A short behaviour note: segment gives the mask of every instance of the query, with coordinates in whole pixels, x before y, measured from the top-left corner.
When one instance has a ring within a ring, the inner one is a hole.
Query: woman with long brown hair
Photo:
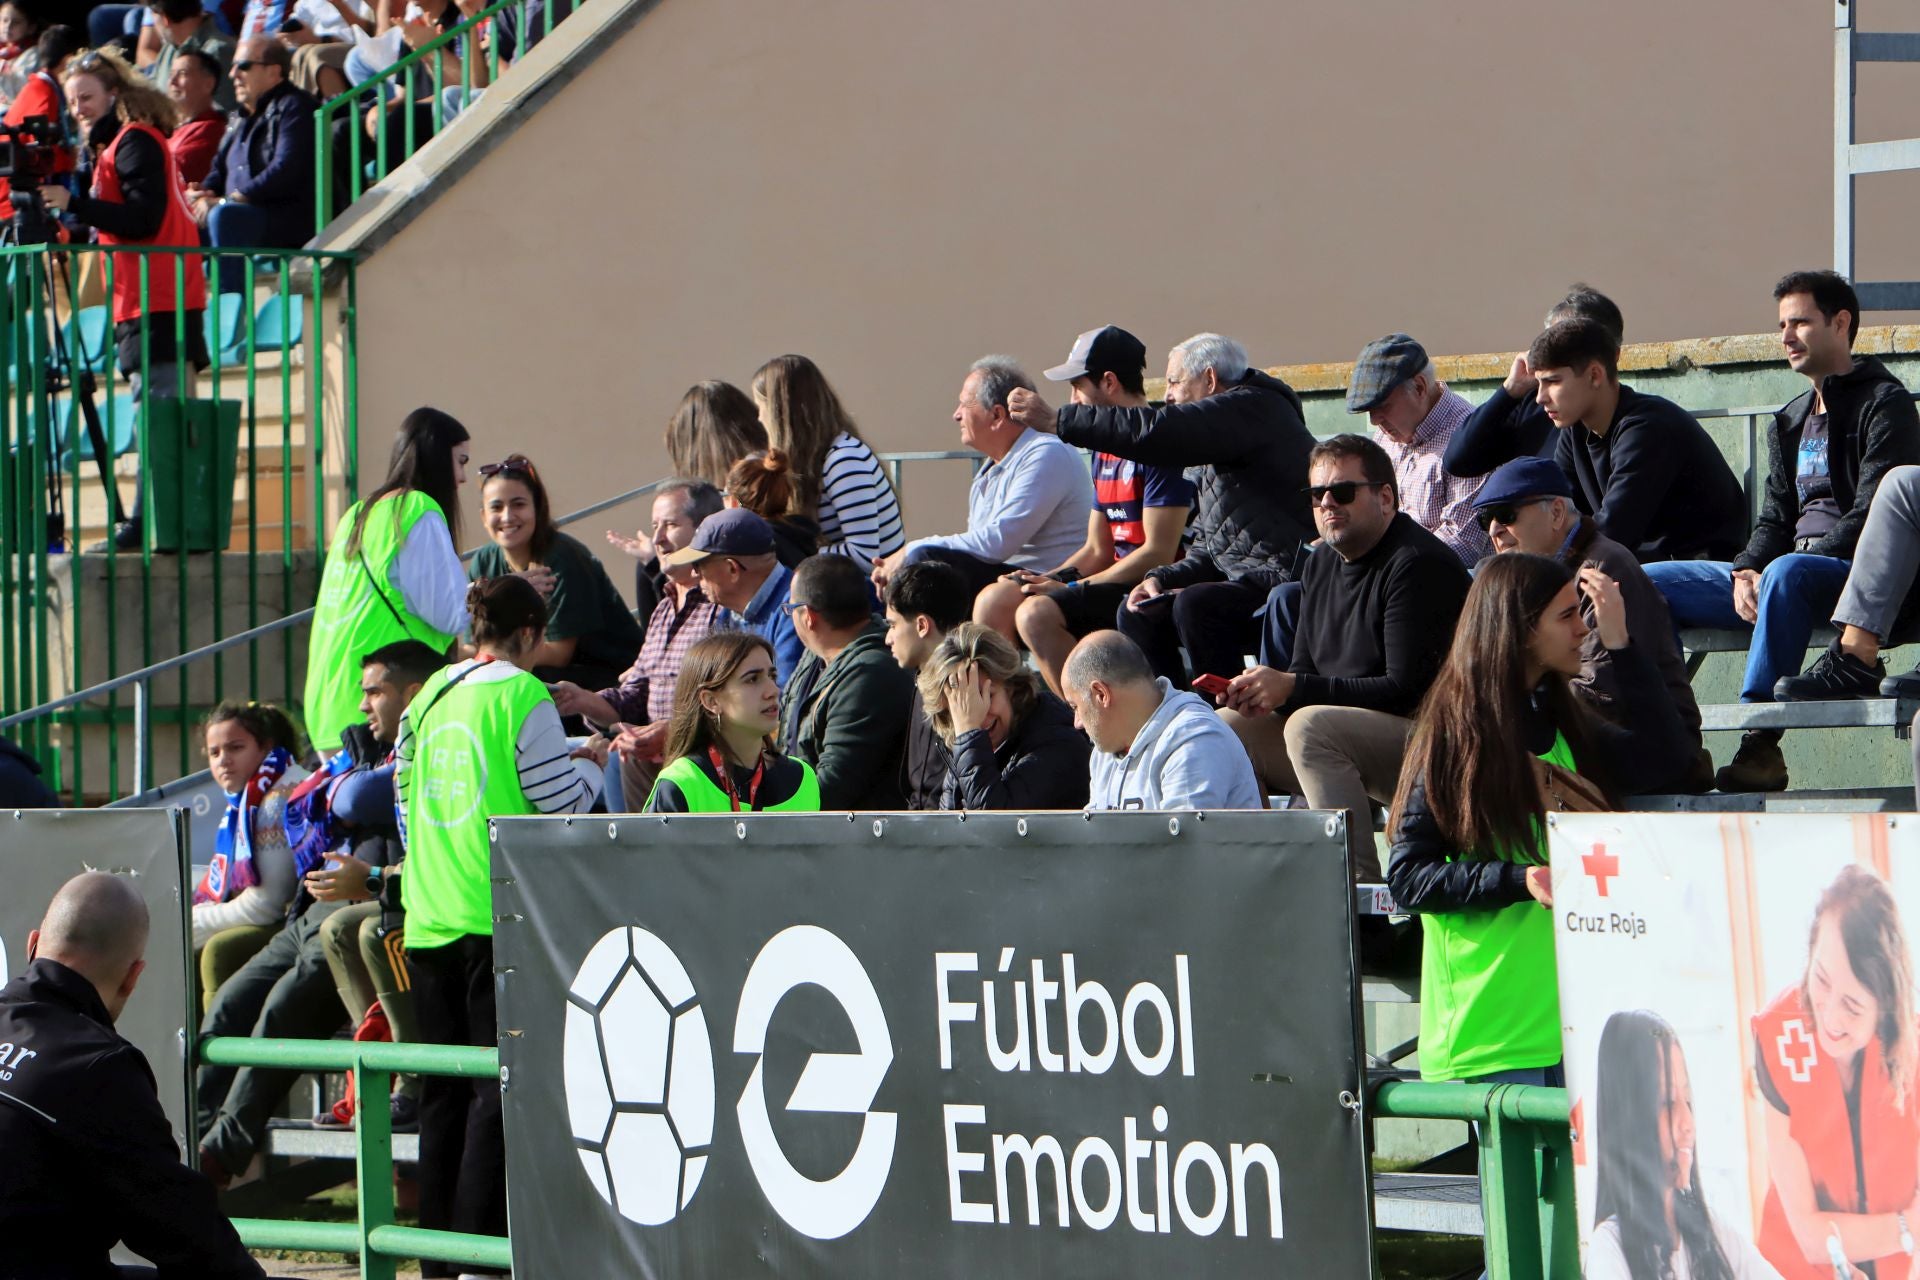
[[[643,811],[653,813],[819,811],[820,796],[818,780],[807,763],[781,753],[774,743],[779,727],[779,693],[773,649],[765,639],[754,633],[731,631],[712,634],[695,643],[681,663],[664,755],[665,763]]]
[[[1387,878],[1397,904],[1424,917],[1420,1061],[1424,1079],[1560,1084],[1562,1054],[1552,927],[1544,818],[1549,810],[1617,808],[1617,797],[1675,775],[1688,754],[1678,715],[1648,654],[1629,639],[1618,583],[1589,565],[1575,578],[1556,560],[1507,552],[1482,566],[1468,594],[1449,655],[1417,715],[1389,822],[1393,848]],[[1596,625],[1634,712],[1632,727],[1615,726],[1585,710],[1568,685],[1581,670],[1581,645],[1588,632],[1580,611],[1580,591],[1592,601]]]
[[[772,445],[791,457],[795,484],[789,513],[814,520],[819,527],[821,552],[846,555],[870,573],[874,562],[905,545],[904,527],[896,494],[878,460],[818,367],[804,356],[782,354],[757,370],[751,383],[753,399]]]
[[[666,429],[665,442],[674,474],[702,480],[724,490],[729,470],[741,459],[768,448],[769,438],[752,400],[738,388],[724,381],[710,380],[696,384],[685,392]]]

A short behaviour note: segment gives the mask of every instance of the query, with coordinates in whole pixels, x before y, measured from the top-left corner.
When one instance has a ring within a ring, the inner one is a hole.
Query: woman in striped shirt
[[[785,354],[767,362],[754,375],[751,392],[772,445],[792,458],[793,482],[792,514],[813,518],[820,526],[820,552],[850,556],[865,571],[871,571],[874,562],[904,546],[904,529],[898,500],[877,456],[859,436],[857,428],[817,366],[805,357]]]

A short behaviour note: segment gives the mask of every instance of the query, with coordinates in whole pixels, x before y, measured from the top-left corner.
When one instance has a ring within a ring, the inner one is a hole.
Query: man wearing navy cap
[[[1574,572],[1591,563],[1618,583],[1626,609],[1629,637],[1654,670],[1645,690],[1632,683],[1636,675],[1646,679],[1645,663],[1631,660],[1624,671],[1600,640],[1590,601],[1582,594],[1579,608],[1590,630],[1582,648],[1582,671],[1572,686],[1591,706],[1610,719],[1623,721],[1637,696],[1665,696],[1674,703],[1691,741],[1694,761],[1685,775],[1657,789],[1698,793],[1712,788],[1712,761],[1701,745],[1699,713],[1665,600],[1631,551],[1608,537],[1574,505],[1573,485],[1556,462],[1542,457],[1526,457],[1503,464],[1488,476],[1474,504],[1476,521],[1488,532],[1495,553],[1523,552],[1558,560]]]
[[[728,610],[744,628],[764,636],[774,648],[777,680],[784,686],[805,653],[786,608],[792,572],[778,561],[772,527],[762,517],[745,509],[727,509],[703,519],[688,546],[661,557],[662,567],[690,566],[708,599]]]
[[[1454,435],[1472,412],[1472,404],[1441,382],[1424,346],[1405,333],[1393,333],[1368,345],[1355,362],[1345,400],[1349,414],[1367,414],[1375,441],[1385,450],[1395,469],[1402,511],[1445,543],[1470,567],[1489,552],[1486,534],[1473,519],[1472,503],[1481,485],[1480,478],[1451,476],[1443,465],[1443,457]]]

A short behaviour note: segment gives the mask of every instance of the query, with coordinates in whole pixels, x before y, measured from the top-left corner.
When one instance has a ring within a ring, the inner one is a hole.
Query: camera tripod
[[[45,314],[47,330],[40,348],[46,353],[39,404],[44,406],[45,422],[55,424],[54,395],[68,389],[81,412],[106,500],[109,530],[120,526],[126,518],[112,474],[112,457],[96,403],[97,383],[89,362],[74,360],[55,309],[54,273],[58,271],[70,299],[74,294],[67,255],[48,252],[49,269],[43,277],[18,261],[8,287],[16,306],[25,303],[29,314]],[[14,213],[0,229],[0,245],[15,246],[53,245],[57,239],[58,223],[37,191],[12,191],[9,197]],[[47,515],[47,549],[56,553],[66,550],[67,536],[64,481],[57,444],[50,440],[46,451]]]

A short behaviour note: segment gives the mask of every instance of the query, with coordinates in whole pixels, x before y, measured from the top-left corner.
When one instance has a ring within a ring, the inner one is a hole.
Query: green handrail
[[[295,576],[306,540],[315,558],[328,484],[326,440],[337,436],[348,460],[357,455],[357,416],[349,403],[340,422],[322,422],[326,406],[341,402],[319,392],[320,360],[296,366],[296,350],[337,348],[350,387],[358,376],[353,317],[342,315],[338,335],[327,329],[323,295],[331,277],[352,298],[356,255],[300,249],[212,250],[155,246],[31,245],[0,248],[0,343],[0,669],[0,717],[53,700],[57,675],[72,689],[93,683],[92,673],[152,665],[157,640],[192,649],[190,625],[210,619],[214,639],[226,634],[226,561],[220,561],[197,597],[187,555],[156,556],[153,536],[134,552],[108,545],[103,556],[80,558],[82,509],[103,487],[82,435],[82,396],[54,389],[91,375],[108,456],[136,451],[141,458],[141,493],[151,533],[167,498],[183,535],[190,515],[204,513],[206,493],[191,492],[184,464],[165,493],[157,493],[150,412],[171,402],[174,419],[189,435],[201,429],[188,406],[205,392],[215,403],[238,403],[249,462],[275,442],[263,434],[260,414],[279,410],[279,511],[260,512],[257,465],[248,466],[244,491],[249,502],[244,561],[248,625],[258,625],[265,607],[259,576],[277,568],[283,613],[294,607]],[[103,706],[80,707],[25,727],[21,744],[48,767],[50,783],[78,803],[94,794],[121,795],[121,697],[115,693]],[[155,334],[167,335],[181,351],[203,316],[188,311],[188,274],[177,265],[206,261],[210,368],[162,398],[153,388]],[[131,272],[135,309],[152,320],[141,328],[135,369],[143,387],[139,404],[114,395],[117,370],[110,301]],[[311,446],[311,530],[295,534],[294,431],[295,377],[307,384],[306,411]],[[169,712],[181,773],[192,771],[191,705],[204,700],[181,669]],[[107,784],[88,787],[84,751],[75,749],[82,726],[105,719]],[[135,691],[135,775],[153,748],[144,691]],[[269,343],[259,328],[266,302],[277,303],[281,332]],[[261,696],[258,646],[250,649],[249,696]],[[64,515],[66,537],[58,552],[51,549],[49,517]],[[98,280],[107,303],[83,307],[82,284]],[[293,653],[283,648],[280,682],[293,696]],[[225,661],[215,659],[211,699],[226,693]],[[241,292],[224,294],[218,285],[223,268],[237,277]],[[312,277],[306,299],[294,296],[296,271]],[[272,290],[259,290],[261,263],[275,270]],[[261,539],[278,526],[278,553],[262,549]],[[261,360],[278,357],[272,383],[264,380]],[[244,375],[244,400],[221,394]],[[308,333],[296,334],[296,321],[312,318]],[[156,616],[169,606],[176,616],[168,624]]]
[[[334,137],[334,120],[348,113],[347,204],[361,197],[369,183],[368,164],[361,153],[365,131],[357,117],[360,108],[377,104],[375,148],[370,181],[377,183],[414,152],[422,142],[411,105],[403,109],[404,150],[397,156],[388,141],[388,106],[396,92],[404,103],[410,100],[414,70],[425,65],[432,78],[432,134],[437,135],[446,123],[444,95],[447,70],[441,54],[458,41],[459,86],[470,94],[474,88],[476,40],[465,39],[508,8],[518,10],[519,54],[529,42],[527,12],[535,0],[499,0],[397,60],[391,67],[321,104],[314,113],[316,180],[315,234],[321,232],[334,216],[335,186],[340,159]],[[500,75],[500,41],[488,40],[486,66],[488,84]],[[544,36],[552,33],[558,0],[544,0]]]
[[[242,1240],[249,1248],[295,1249],[359,1255],[362,1280],[395,1280],[397,1259],[413,1258],[506,1268],[512,1265],[510,1241],[506,1238],[399,1226],[395,1220],[391,1118],[386,1106],[361,1107],[355,1125],[358,1220],[351,1224],[251,1218],[233,1219]],[[307,1071],[353,1071],[360,1097],[385,1098],[390,1093],[393,1073],[484,1079],[499,1077],[498,1051],[478,1047],[328,1040],[312,1041],[217,1036],[198,1043],[199,1062],[212,1065],[265,1067]]]
[[[1370,1113],[1376,1118],[1463,1120],[1474,1124],[1479,1153],[1486,1264],[1492,1280],[1553,1280],[1578,1276],[1578,1247],[1569,1120],[1570,1097],[1565,1089],[1510,1085],[1481,1085],[1388,1081],[1373,1090]]]

